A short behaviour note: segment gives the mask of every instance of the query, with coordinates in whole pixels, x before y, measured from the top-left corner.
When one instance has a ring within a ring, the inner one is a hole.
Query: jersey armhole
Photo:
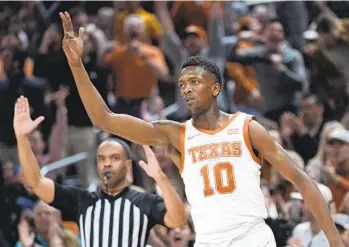
[[[178,167],[180,175],[181,174],[182,174],[184,168],[185,158],[185,138],[186,128],[186,124],[185,124],[181,127],[180,132],[180,150],[179,150],[181,154],[181,162],[179,167]]]
[[[261,166],[262,166],[262,159],[259,154],[252,145],[251,140],[250,142],[249,127],[249,123],[253,120],[257,120],[255,116],[247,115],[247,117],[245,117],[243,128],[243,137],[250,154],[254,161]]]

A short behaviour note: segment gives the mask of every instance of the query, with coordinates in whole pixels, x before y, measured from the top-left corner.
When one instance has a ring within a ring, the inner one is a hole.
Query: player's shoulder
[[[155,128],[156,128],[165,134],[169,138],[172,145],[178,149],[176,150],[181,150],[182,146],[183,146],[182,143],[185,135],[186,125],[185,123],[175,122],[177,121],[165,120],[157,120],[159,121],[155,121],[151,122]]]

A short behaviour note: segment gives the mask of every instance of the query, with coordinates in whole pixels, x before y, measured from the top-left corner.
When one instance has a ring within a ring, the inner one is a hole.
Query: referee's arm
[[[54,197],[55,188],[54,183],[52,180],[42,176],[39,167],[38,162],[32,150],[31,145],[27,136],[17,136],[17,143],[18,153],[20,164],[24,178],[24,184],[37,196],[42,200],[47,203],[51,203],[53,201]]]
[[[36,158],[32,150],[31,145],[27,136],[17,136],[18,153],[20,164],[24,177],[24,184],[37,196],[46,203],[51,205],[60,210],[65,219],[68,220],[76,221],[77,199],[77,190],[72,189],[56,184],[50,179],[42,176],[40,172],[39,166]]]

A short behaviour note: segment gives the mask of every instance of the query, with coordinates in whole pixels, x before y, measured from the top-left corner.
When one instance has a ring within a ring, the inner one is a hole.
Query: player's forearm
[[[340,243],[340,237],[337,231],[330,213],[329,207],[324,200],[317,187],[309,178],[303,179],[295,185],[295,186],[302,195],[306,204],[309,208],[312,213],[315,217],[321,227],[324,231],[329,242],[333,247],[335,243]]]
[[[24,175],[25,182],[26,186],[32,189],[34,188],[40,183],[41,175],[38,163],[36,158],[32,150],[29,140],[27,136],[20,136],[22,137],[17,137],[17,144],[19,160],[23,175]]]
[[[188,219],[183,202],[178,194],[170,183],[166,175],[164,174],[155,180],[161,191],[165,204],[167,211],[168,216],[171,218],[171,222],[177,227],[180,227],[186,224]]]
[[[110,111],[99,92],[94,86],[91,81],[83,64],[82,61],[77,65],[73,65],[69,64],[75,81],[77,86],[78,91],[83,104],[93,124],[98,127],[103,123],[103,120]]]

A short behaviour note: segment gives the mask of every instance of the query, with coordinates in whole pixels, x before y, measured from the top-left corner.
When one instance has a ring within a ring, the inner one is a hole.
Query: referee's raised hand
[[[148,164],[144,161],[143,160],[139,161],[139,164],[149,177],[153,178],[156,181],[164,176],[164,174],[161,169],[157,159],[154,152],[153,152],[149,146],[143,145],[143,149],[144,149]]]

